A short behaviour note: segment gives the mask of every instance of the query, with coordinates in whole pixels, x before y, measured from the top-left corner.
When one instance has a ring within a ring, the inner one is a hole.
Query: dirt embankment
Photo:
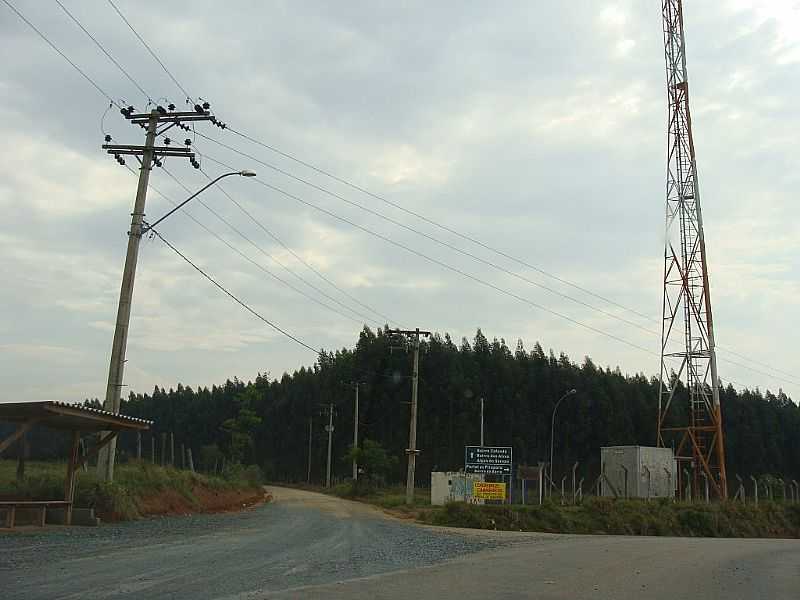
[[[201,486],[195,486],[190,494],[184,494],[174,489],[165,489],[153,494],[138,498],[136,502],[138,511],[141,516],[166,515],[180,515],[200,512],[205,513],[210,513],[234,511],[259,504],[268,500],[269,496],[263,489],[217,490]],[[102,511],[98,516],[108,521],[119,520],[120,515],[110,514],[103,515]]]

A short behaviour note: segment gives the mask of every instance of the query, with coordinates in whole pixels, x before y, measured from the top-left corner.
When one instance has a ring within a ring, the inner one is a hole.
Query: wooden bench
[[[39,510],[40,513],[36,523],[43,527],[46,519],[46,512],[48,508],[65,508],[69,509],[72,503],[67,501],[44,501],[21,500],[17,501],[0,501],[0,511],[6,511],[5,527],[10,528],[14,528],[17,508]]]

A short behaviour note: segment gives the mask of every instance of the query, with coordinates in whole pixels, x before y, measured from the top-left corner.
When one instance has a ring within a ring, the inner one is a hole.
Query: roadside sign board
[[[504,501],[506,498],[506,483],[497,483],[474,481],[473,484],[473,497],[485,500],[500,500]]]
[[[465,472],[469,473],[503,475],[512,475],[512,447],[465,446]]]

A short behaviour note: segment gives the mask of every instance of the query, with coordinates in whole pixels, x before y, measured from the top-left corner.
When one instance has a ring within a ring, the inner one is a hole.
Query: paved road
[[[423,527],[388,518],[372,507],[296,490],[273,488],[276,502],[235,515],[207,515],[159,519],[95,528],[64,528],[0,535],[0,599],[46,599],[157,598],[251,600],[262,598],[403,598],[448,600],[469,598],[622,599],[800,599],[800,540],[720,540],[547,535],[446,530]]]

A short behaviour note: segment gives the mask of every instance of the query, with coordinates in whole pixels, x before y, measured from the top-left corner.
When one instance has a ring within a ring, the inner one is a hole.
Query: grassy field
[[[676,503],[664,500],[648,502],[637,500],[620,500],[590,497],[578,506],[563,506],[549,501],[540,506],[478,506],[455,502],[420,514],[421,520],[431,524],[472,528],[563,533],[711,537],[800,537],[800,505],[780,502],[761,502],[757,505],[731,502],[706,504]]]
[[[188,471],[153,465],[145,462],[134,462],[116,466],[114,483],[103,482],[98,479],[94,468],[78,472],[74,506],[95,508],[99,516],[105,520],[128,520],[151,514],[183,513],[239,507],[263,496],[258,474],[253,471],[242,470],[227,477],[210,477]],[[0,460],[0,499],[32,499],[51,500],[64,498],[65,463],[49,462],[29,462],[26,466],[26,478],[21,482],[16,482],[16,460]]]
[[[800,538],[800,505],[779,501],[762,501],[757,505],[732,502],[706,504],[700,503],[692,504],[662,500],[647,501],[588,497],[579,505],[562,506],[557,502],[545,501],[544,505],[474,505],[463,503],[453,503],[443,506],[430,506],[430,490],[417,488],[413,506],[405,506],[405,488],[400,486],[356,491],[349,481],[329,488],[301,486],[313,490],[367,503],[434,525],[483,529],[561,533],[671,536],[692,537],[767,537]]]

